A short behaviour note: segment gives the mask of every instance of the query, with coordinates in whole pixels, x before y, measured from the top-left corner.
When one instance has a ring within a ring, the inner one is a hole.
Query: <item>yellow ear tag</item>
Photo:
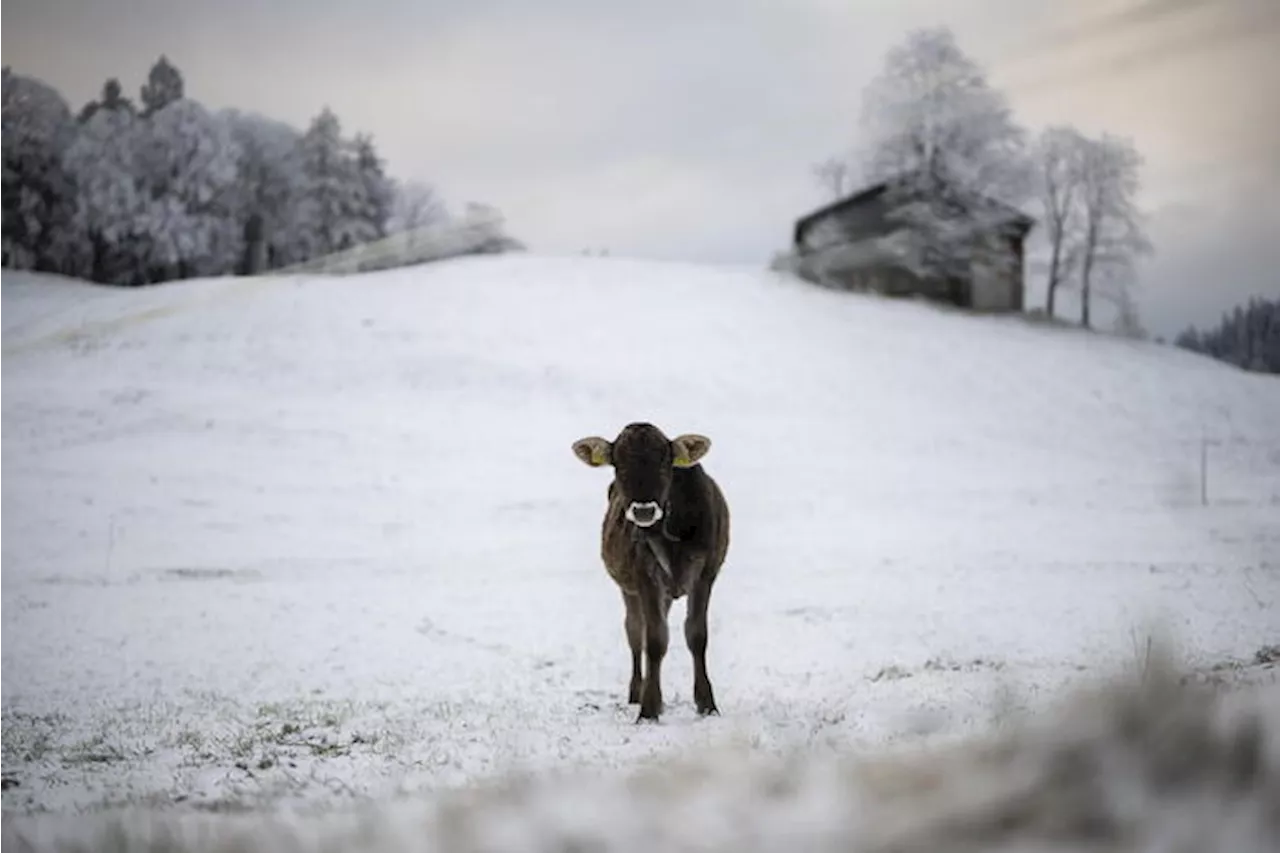
[[[607,459],[603,450],[598,447],[593,447],[591,457],[592,464],[595,466],[602,466],[607,463]]]
[[[692,460],[686,455],[678,455],[673,462],[674,466],[683,468],[692,466]]]

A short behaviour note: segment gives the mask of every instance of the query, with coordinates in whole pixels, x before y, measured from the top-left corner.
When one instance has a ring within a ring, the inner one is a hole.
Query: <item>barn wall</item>
[[[827,264],[819,273],[823,257],[832,257],[839,247],[882,236],[894,230],[895,224],[888,219],[891,210],[885,196],[881,195],[832,212],[808,228],[795,248],[798,256],[808,257],[815,270],[801,275],[831,287],[853,290],[871,290],[893,296],[917,295],[986,312],[1019,312],[1024,310],[1024,264],[1022,239],[994,234],[980,240],[974,248],[969,281],[948,282],[923,280],[898,267],[884,264],[884,259],[864,258],[857,269],[840,269],[838,263]]]
[[[842,229],[850,238],[860,239],[883,235],[894,229],[887,218],[889,211],[883,196],[876,196],[837,214]]]
[[[882,196],[865,200],[858,204],[833,212],[809,227],[803,237],[799,248],[805,250],[816,250],[830,246],[834,242],[865,239],[882,235],[892,229],[887,221],[888,209]]]
[[[825,283],[829,286],[839,289],[854,291],[883,291],[887,282],[893,280],[897,271],[880,267],[863,267],[851,269],[837,269],[828,273]]]
[[[1020,242],[998,237],[991,237],[983,242],[975,252],[971,266],[972,286],[972,308],[981,311],[1021,311],[1023,306],[1023,269]]]
[[[880,271],[874,288],[879,292],[892,296],[908,296],[917,295],[932,299],[945,301],[948,297],[945,282],[921,278],[902,268],[891,268]]]

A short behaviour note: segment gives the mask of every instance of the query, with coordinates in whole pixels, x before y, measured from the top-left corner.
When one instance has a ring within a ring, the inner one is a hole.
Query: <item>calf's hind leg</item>
[[[699,715],[720,714],[715,702],[713,689],[706,669],[706,652],[708,636],[707,615],[710,595],[715,575],[709,572],[698,578],[689,594],[684,630],[687,644],[693,658],[694,676],[693,690],[696,708]]]

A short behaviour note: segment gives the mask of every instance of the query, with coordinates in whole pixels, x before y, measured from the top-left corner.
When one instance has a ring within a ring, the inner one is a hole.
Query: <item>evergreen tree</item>
[[[135,164],[146,202],[141,226],[146,248],[143,260],[150,281],[229,273],[233,271],[240,257],[242,235],[235,222],[234,213],[240,151],[226,124],[193,100],[183,99],[171,102],[151,115],[150,120],[140,123]]]
[[[31,77],[16,75],[7,67],[3,69],[3,252],[5,267],[74,274],[84,273],[85,257],[84,239],[76,218],[77,202],[75,180],[64,165],[64,157],[75,136],[76,127],[67,104],[53,88]]]
[[[149,71],[148,82],[140,88],[140,100],[143,106],[143,115],[148,116],[162,109],[169,104],[184,99],[184,82],[181,74],[163,54]]]
[[[386,236],[395,201],[395,188],[384,172],[383,163],[377,154],[371,137],[358,134],[355,140],[356,164],[361,186],[361,218],[367,225],[367,240],[379,239]]]
[[[1190,326],[1174,339],[1177,346],[1202,353],[1251,371],[1280,374],[1280,301],[1254,297],[1244,306],[1237,306],[1229,313],[1225,313],[1216,327],[1202,332]]]
[[[141,90],[142,112],[125,96],[118,79],[107,79],[99,96],[75,117],[54,88],[4,69],[3,156],[3,258],[5,266],[65,273],[122,285],[137,285],[184,277],[256,272],[296,264],[387,236],[397,215],[400,227],[416,226],[444,215],[438,200],[423,186],[411,198],[399,196],[369,135],[344,140],[338,118],[326,107],[303,134],[282,123],[229,110],[214,114],[184,96],[181,73],[162,55]],[[522,247],[503,235],[496,211],[490,221],[466,223],[457,236],[412,257],[441,257],[473,251],[505,251]]]
[[[78,117],[80,124],[88,121],[100,110],[106,110],[116,112],[121,111],[133,114],[137,112],[135,107],[129,99],[123,95],[123,88],[117,78],[109,78],[104,85],[100,101],[92,101],[85,105]]]
[[[349,154],[347,145],[342,138],[340,121],[327,106],[313,121],[301,141],[301,159],[304,176],[303,228],[310,258],[326,255],[351,247],[367,234],[367,228],[362,228],[362,185],[355,158]]]
[[[246,254],[240,265],[242,272],[251,273],[299,262],[306,258],[307,248],[302,231],[304,223],[305,181],[301,158],[301,135],[291,126],[256,115],[227,110],[220,115],[242,152],[236,188],[235,221],[244,234]]]
[[[91,277],[96,281],[126,285],[146,283],[146,276],[142,262],[144,243],[143,221],[147,199],[142,191],[137,153],[140,122],[132,110],[105,108],[96,109],[80,127],[77,137],[68,149],[65,161],[78,186],[77,218],[89,241]]]

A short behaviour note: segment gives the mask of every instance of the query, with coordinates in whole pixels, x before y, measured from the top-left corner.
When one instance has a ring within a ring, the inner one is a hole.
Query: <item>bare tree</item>
[[[1091,325],[1091,304],[1095,283],[1100,279],[1111,284],[1110,297],[1119,300],[1132,281],[1139,256],[1150,253],[1153,247],[1144,233],[1136,198],[1140,185],[1141,158],[1131,141],[1107,134],[1084,144],[1080,162],[1080,248],[1081,324],[1087,328]]]
[[[832,157],[813,166],[813,174],[818,183],[826,190],[833,200],[838,200],[844,197],[849,176],[849,164],[840,158]]]
[[[391,219],[388,225],[388,234],[408,233],[411,244],[418,230],[437,223],[444,219],[446,215],[445,208],[439,197],[432,188],[416,180],[396,183]]]
[[[1149,334],[1141,321],[1136,302],[1129,288],[1123,288],[1116,293],[1117,313],[1113,326],[1113,331],[1119,336],[1142,340],[1148,339]]]
[[[1056,295],[1059,286],[1072,277],[1080,259],[1080,204],[1082,192],[1082,160],[1087,141],[1075,128],[1055,125],[1043,131],[1037,140],[1035,154],[1041,221],[1039,236],[1048,246],[1046,313],[1054,317]]]
[[[864,167],[869,179],[890,181],[891,217],[904,225],[903,260],[918,274],[945,278],[968,273],[978,233],[992,234],[1013,226],[1019,207],[1031,198],[1033,173],[1023,130],[1016,123],[1004,95],[990,86],[982,69],[959,48],[950,29],[928,28],[910,32],[903,43],[888,53],[883,71],[864,90],[861,121],[865,140]]]

